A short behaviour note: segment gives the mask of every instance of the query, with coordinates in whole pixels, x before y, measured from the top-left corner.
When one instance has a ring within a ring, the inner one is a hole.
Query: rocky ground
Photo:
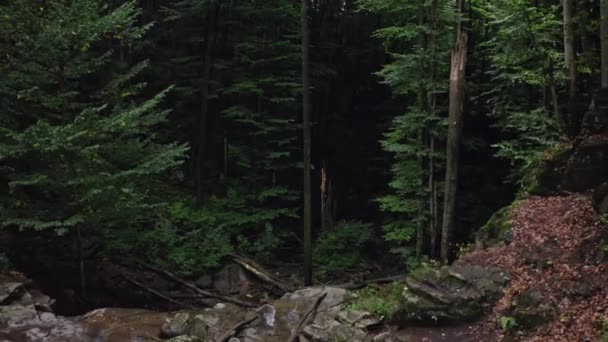
[[[134,309],[99,309],[77,317],[61,317],[52,312],[52,300],[36,289],[29,280],[16,273],[0,277],[0,341],[97,341],[141,341],[165,339],[175,341],[285,342],[294,338],[298,341],[402,341],[406,342],[541,341],[553,342],[600,341],[608,326],[608,229],[594,210],[590,194],[574,194],[569,196],[533,197],[522,200],[499,212],[479,234],[478,250],[468,254],[449,267],[419,269],[398,282],[400,292],[396,310],[392,317],[381,317],[351,305],[357,298],[357,292],[334,287],[314,287],[288,293],[279,298],[249,309],[215,300],[208,309],[195,309],[166,313]],[[243,271],[232,265],[234,276],[213,278],[228,280],[227,288],[242,283]],[[200,286],[212,286],[200,280]]]

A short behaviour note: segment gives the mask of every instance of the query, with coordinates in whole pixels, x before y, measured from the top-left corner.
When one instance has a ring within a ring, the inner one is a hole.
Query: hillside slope
[[[574,194],[564,197],[532,197],[518,202],[511,211],[512,238],[509,244],[475,252],[459,260],[458,264],[476,264],[486,266],[499,266],[511,273],[511,281],[502,298],[475,328],[478,341],[549,341],[553,342],[592,341],[602,341],[602,336],[608,332],[608,229],[593,209],[590,194]]]

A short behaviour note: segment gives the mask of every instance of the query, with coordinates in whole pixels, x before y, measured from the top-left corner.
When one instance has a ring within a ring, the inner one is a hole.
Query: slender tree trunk
[[[421,258],[422,254],[424,238],[424,231],[426,227],[426,204],[427,202],[424,197],[421,197],[419,203],[419,219],[416,230],[416,246],[415,250],[416,254],[416,258]],[[422,113],[428,110],[426,103],[427,95],[425,87],[421,85],[418,91],[418,98],[417,100],[418,108]],[[425,167],[425,157],[419,154],[418,159],[419,167],[421,171],[421,185],[426,181],[424,173]],[[418,23],[419,27],[423,27],[425,23],[423,2],[420,1],[418,11]],[[420,32],[419,37],[420,50],[426,51],[427,47],[427,38],[425,32]],[[418,144],[421,146],[425,145],[426,141],[425,136],[426,127],[422,126],[419,130],[418,135]]]
[[[312,240],[311,233],[312,229],[311,180],[311,132],[310,117],[311,113],[310,92],[310,65],[309,58],[310,34],[308,26],[308,0],[301,0],[301,21],[302,69],[302,78],[303,94],[302,98],[303,104],[302,122],[303,128],[303,156],[304,188],[304,210],[303,214],[304,220],[304,282],[306,286],[312,285]]]
[[[429,153],[428,178],[429,206],[430,215],[429,224],[430,246],[430,257],[435,259],[437,248],[437,226],[438,222],[437,211],[437,197],[435,177],[435,161],[434,157],[435,151],[435,140],[434,121],[428,131],[429,139]],[[431,18],[433,30],[430,39],[431,61],[431,88],[428,93],[428,98],[427,102],[429,105],[430,117],[434,118],[436,114],[436,97],[434,84],[436,80],[437,69],[436,52],[437,13],[437,0],[433,0],[431,6]]]
[[[573,21],[574,13],[574,0],[563,0],[563,21],[564,43],[564,53],[565,63],[568,70],[569,86],[569,90],[568,113],[565,124],[568,131],[572,134],[574,134],[575,124],[575,110],[577,75],[576,61],[575,38],[574,25]]]
[[[458,184],[458,173],[460,157],[460,149],[463,123],[462,116],[464,101],[465,71],[467,62],[468,46],[468,34],[462,30],[462,24],[459,22],[456,37],[456,43],[452,52],[451,65],[449,95],[449,106],[447,156],[445,184],[444,203],[441,246],[441,260],[443,264],[447,264],[449,260],[451,241],[455,223],[455,215],[456,199]],[[459,0],[460,14],[464,6],[464,0]]]
[[[216,16],[217,12],[210,9],[207,12],[207,29],[205,41],[205,49],[202,56],[203,70],[202,78],[200,87],[201,99],[201,109],[198,120],[199,124],[198,131],[198,149],[196,159],[195,173],[196,193],[197,205],[203,205],[204,189],[203,190],[204,175],[205,150],[206,150],[209,97],[209,87],[212,64],[212,54]]]
[[[601,88],[608,88],[608,0],[601,0],[601,63]]]

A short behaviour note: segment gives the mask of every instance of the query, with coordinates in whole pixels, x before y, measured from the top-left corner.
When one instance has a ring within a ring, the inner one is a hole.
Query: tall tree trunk
[[[601,0],[601,63],[601,88],[608,88],[608,0]]]
[[[432,124],[428,131],[429,139],[429,143],[428,180],[428,189],[430,217],[429,222],[430,248],[429,254],[431,258],[435,258],[437,249],[437,226],[438,222],[437,195],[435,177],[435,140],[434,121],[431,120]],[[428,92],[427,97],[427,102],[429,106],[430,117],[434,118],[436,114],[436,103],[435,84],[437,72],[436,39],[437,25],[437,0],[433,0],[431,6],[431,17],[433,32],[430,37],[431,63],[431,88]]]
[[[449,260],[451,242],[455,221],[455,214],[456,198],[458,183],[458,173],[460,157],[460,149],[463,123],[462,116],[464,101],[465,72],[467,62],[468,46],[468,34],[462,30],[462,24],[459,22],[456,37],[456,43],[452,52],[451,65],[449,95],[449,106],[447,154],[443,217],[441,247],[441,259],[442,263],[447,264]],[[464,6],[464,0],[459,0],[460,14]]]
[[[215,23],[217,12],[209,8],[207,12],[207,27],[205,41],[205,48],[202,57],[203,69],[202,78],[200,86],[201,100],[201,109],[198,120],[199,124],[198,131],[198,148],[196,158],[195,174],[196,194],[197,205],[203,205],[204,192],[203,188],[205,155],[207,135],[207,128],[209,100],[209,87],[212,63],[212,53],[215,30]]]
[[[572,134],[574,134],[575,124],[575,110],[577,75],[576,61],[575,38],[574,25],[573,21],[574,13],[574,0],[563,0],[563,21],[564,43],[564,53],[565,63],[568,70],[569,86],[569,90],[568,113],[565,124],[568,131]]]
[[[302,115],[303,135],[303,156],[304,188],[304,210],[303,214],[304,220],[304,282],[306,286],[312,285],[312,240],[311,233],[312,229],[311,180],[311,132],[310,117],[311,113],[310,92],[310,65],[309,58],[310,34],[308,26],[308,0],[301,0],[301,37],[302,59],[302,84],[303,90],[302,103],[303,111]]]
[[[424,238],[424,230],[426,226],[426,205],[427,201],[422,196],[419,201],[419,217],[416,229],[416,245],[415,250],[416,254],[416,258],[421,258],[422,254]],[[422,113],[428,110],[426,103],[427,95],[425,87],[421,85],[418,91],[417,102],[418,108]],[[425,184],[426,178],[424,173],[425,167],[425,159],[423,155],[418,155],[418,163],[421,173],[421,185]],[[419,27],[423,27],[425,24],[424,2],[419,2],[418,15],[418,23]],[[427,48],[427,40],[426,33],[420,31],[419,36],[419,48],[425,52]],[[418,135],[418,144],[423,147],[426,143],[425,135],[426,127],[422,126],[419,130]]]

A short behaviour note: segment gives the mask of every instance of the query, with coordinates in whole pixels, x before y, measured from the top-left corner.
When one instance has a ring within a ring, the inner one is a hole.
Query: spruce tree
[[[155,129],[170,112],[159,108],[169,89],[147,99],[140,95],[146,84],[137,77],[147,65],[146,60],[124,70],[114,70],[111,63],[118,47],[131,44],[142,38],[151,25],[138,25],[140,11],[133,0],[114,8],[100,0],[65,0],[46,2],[15,0],[0,5],[0,47],[3,51],[0,76],[1,117],[9,123],[0,129],[0,164],[3,178],[7,179],[9,199],[0,203],[0,215],[3,225],[20,229],[51,230],[58,234],[90,235],[117,228],[116,235],[133,226],[153,220],[156,212],[164,203],[157,189],[171,178],[184,155],[186,148],[178,144],[161,142]]]

